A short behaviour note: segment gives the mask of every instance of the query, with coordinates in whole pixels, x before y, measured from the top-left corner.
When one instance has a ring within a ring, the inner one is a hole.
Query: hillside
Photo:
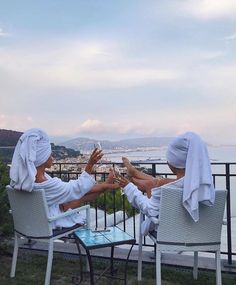
[[[22,132],[14,131],[12,130],[0,129],[0,146],[5,146],[3,147],[10,146],[15,146],[19,138],[22,134]]]
[[[14,151],[14,148],[19,138],[22,134],[22,132],[19,132],[10,130],[0,129],[0,158],[3,162],[7,163],[11,162]],[[59,159],[63,159],[69,157],[76,157],[80,155],[80,151],[65,147],[66,146],[60,146],[53,144],[51,144],[52,148],[52,152],[54,159],[59,160]]]

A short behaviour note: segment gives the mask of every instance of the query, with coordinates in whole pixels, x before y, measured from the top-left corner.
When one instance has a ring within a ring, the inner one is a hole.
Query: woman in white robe
[[[165,178],[155,178],[139,171],[133,166],[132,166],[127,158],[122,158],[124,165],[126,166],[129,179],[121,176],[116,177],[116,180],[122,188],[130,203],[136,208],[140,209],[147,217],[142,224],[141,229],[142,234],[145,235],[154,229],[154,225],[151,221],[150,217],[157,217],[159,213],[161,191],[163,185],[171,184],[173,186],[177,188],[183,188],[183,205],[191,216],[194,221],[198,221],[199,217],[198,207],[199,201],[209,206],[213,204],[215,199],[215,193],[212,181],[212,176],[210,162],[206,145],[198,135],[192,132],[188,132],[177,137],[169,144],[166,155],[168,165],[171,170],[177,177],[173,179]],[[146,192],[147,196],[143,195],[143,191]]]
[[[95,149],[92,153],[84,170],[78,179],[67,182],[64,182],[60,179],[55,177],[53,178],[46,173],[46,169],[51,167],[53,162],[53,158],[51,154],[51,145],[48,137],[46,133],[40,129],[33,128],[27,131],[20,137],[15,149],[10,170],[10,176],[11,180],[10,184],[13,188],[26,191],[37,191],[37,189],[44,189],[47,203],[49,207],[49,212],[52,217],[64,211],[60,205],[71,201],[76,200],[78,206],[82,202],[93,200],[100,194],[109,189],[116,189],[118,185],[113,183],[113,173],[110,173],[107,180],[103,183],[97,184],[93,177],[90,175],[92,172],[95,164],[100,160],[103,155],[101,150]],[[81,212],[54,222],[53,228],[70,227],[76,224],[85,224],[85,214]]]

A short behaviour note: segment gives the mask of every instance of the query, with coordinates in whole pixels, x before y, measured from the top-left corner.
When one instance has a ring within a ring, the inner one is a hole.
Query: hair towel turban
[[[172,141],[168,147],[166,157],[169,164],[177,168],[185,169],[184,185],[183,194],[183,205],[192,217],[194,221],[199,221],[199,202],[203,202],[205,204],[210,206],[214,203],[215,199],[215,192],[212,180],[212,175],[210,162],[206,145],[198,135],[192,132],[188,132],[179,136]]]
[[[14,152],[11,166],[10,171],[11,186],[17,189],[28,191],[32,191],[35,178],[37,172],[36,167],[41,165],[47,161],[51,154],[51,147],[49,139],[47,134],[40,129],[34,128],[26,131],[19,139],[15,148]]]

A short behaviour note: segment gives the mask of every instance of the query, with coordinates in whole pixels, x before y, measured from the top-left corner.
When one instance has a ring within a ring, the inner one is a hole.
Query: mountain
[[[10,163],[13,155],[14,149],[15,146],[19,138],[22,134],[22,132],[14,131],[12,130],[0,129],[0,158],[3,162],[8,163]]]
[[[101,145],[103,149],[109,150],[124,149],[129,149],[147,147],[159,147],[168,145],[168,143],[174,138],[170,137],[148,137],[146,138],[141,138],[127,139],[116,141],[103,140],[99,141]],[[98,142],[98,140],[89,138],[81,137],[80,137],[60,143],[62,145],[69,148],[76,149],[74,150],[87,151],[93,149],[95,144]]]
[[[12,130],[0,129],[0,146],[4,147],[8,146],[15,146],[19,138],[22,134],[22,132],[14,131]]]

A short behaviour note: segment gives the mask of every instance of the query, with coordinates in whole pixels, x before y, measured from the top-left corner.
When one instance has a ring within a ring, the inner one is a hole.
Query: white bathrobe
[[[14,153],[10,170],[11,186],[16,189],[26,191],[37,191],[37,189],[44,189],[49,211],[50,216],[54,216],[60,214],[59,204],[71,201],[80,198],[90,191],[92,187],[97,183],[87,172],[83,172],[77,180],[71,180],[68,182],[64,182],[58,178],[52,178],[48,175],[46,175],[47,180],[41,183],[36,183],[35,179],[37,172],[37,168],[48,160],[51,154],[51,145],[47,134],[42,129],[34,128],[26,131],[18,140]],[[53,223],[53,228],[62,227],[70,227],[77,223],[83,224],[85,221],[85,217],[84,213],[80,213],[58,220]]]
[[[146,218],[143,222],[141,226],[141,231],[142,235],[147,235],[149,231],[155,230],[154,229],[154,225],[150,218],[151,217],[157,217],[159,214],[160,203],[160,199],[162,187],[159,187],[153,188],[152,191],[151,197],[144,196],[142,192],[131,182],[125,187],[124,188],[124,192],[127,197],[128,201],[136,208],[141,210],[146,216]],[[177,188],[183,188],[184,182],[184,178],[180,178],[180,179],[167,184],[163,186],[164,187],[171,184],[173,186]]]
[[[92,187],[97,183],[88,173],[84,171],[77,180],[71,180],[68,182],[64,182],[60,179],[55,177],[53,178],[48,175],[46,175],[47,180],[41,183],[34,183],[33,191],[37,191],[37,189],[44,189],[47,202],[49,209],[49,213],[51,217],[57,215],[62,212],[59,207],[59,204],[81,198],[83,196],[90,191]],[[58,220],[53,223],[53,229],[60,227],[70,227],[77,223],[81,224],[85,223],[85,212],[81,212],[72,216],[63,218]]]

